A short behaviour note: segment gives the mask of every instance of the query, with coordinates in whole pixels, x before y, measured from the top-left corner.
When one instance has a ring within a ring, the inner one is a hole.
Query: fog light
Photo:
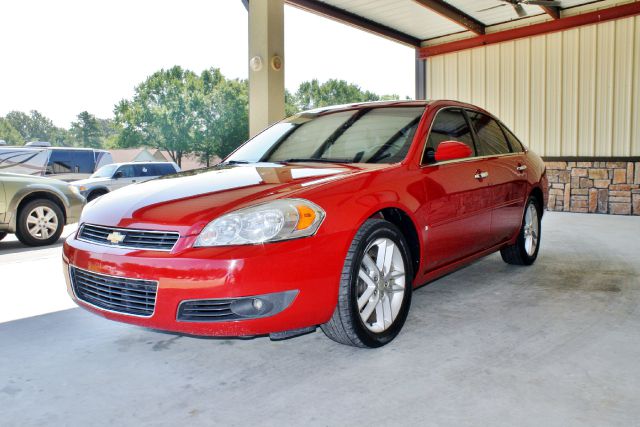
[[[253,299],[253,303],[252,304],[254,309],[258,311],[260,311],[263,307],[264,306],[263,302],[259,299]]]

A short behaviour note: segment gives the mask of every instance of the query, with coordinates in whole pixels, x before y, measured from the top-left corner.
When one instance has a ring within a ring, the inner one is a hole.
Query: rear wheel
[[[59,206],[50,200],[42,199],[37,199],[29,202],[21,208],[18,217],[16,235],[21,242],[29,246],[40,246],[52,244],[59,239],[64,227],[64,216],[62,211]]]
[[[349,249],[342,272],[337,306],[330,321],[321,326],[324,333],[333,340],[343,344],[361,347],[379,347],[388,343],[399,333],[406,319],[411,301],[412,287],[412,269],[407,244],[401,232],[395,225],[380,219],[372,219],[366,221],[358,231]]]
[[[530,265],[534,263],[538,255],[541,233],[541,214],[539,206],[535,197],[530,197],[527,202],[520,231],[516,243],[513,245],[507,246],[501,249],[501,255],[503,260],[507,263],[517,265]]]

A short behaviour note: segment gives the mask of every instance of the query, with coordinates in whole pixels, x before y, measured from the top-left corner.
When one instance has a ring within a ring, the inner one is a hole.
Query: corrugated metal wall
[[[432,99],[446,98],[469,102],[485,108],[502,119],[534,151],[545,156],[640,156],[640,16],[636,16],[570,30],[432,57],[427,59],[427,98]]]

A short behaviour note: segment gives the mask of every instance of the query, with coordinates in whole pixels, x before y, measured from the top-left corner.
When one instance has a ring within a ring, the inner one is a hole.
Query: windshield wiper
[[[341,159],[321,158],[291,158],[281,161],[285,163],[300,162],[308,162],[329,163],[352,163],[353,159]]]

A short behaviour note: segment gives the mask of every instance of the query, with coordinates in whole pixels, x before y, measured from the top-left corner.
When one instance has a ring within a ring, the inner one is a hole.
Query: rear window
[[[61,174],[74,173],[91,174],[94,172],[95,164],[93,151],[86,150],[56,150],[52,150],[50,155],[46,173],[49,174]]]
[[[473,111],[467,111],[467,113],[479,139],[478,151],[480,156],[486,156],[510,153],[510,149],[504,134],[501,128],[495,120],[484,114]]]
[[[515,136],[504,124],[502,124],[502,128],[510,144],[511,148],[514,152],[523,152],[524,150],[522,143]]]

